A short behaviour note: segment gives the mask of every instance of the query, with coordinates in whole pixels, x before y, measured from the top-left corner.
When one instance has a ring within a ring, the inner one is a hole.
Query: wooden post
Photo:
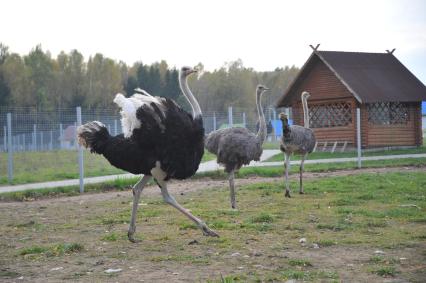
[[[338,142],[336,140],[335,143],[334,143],[332,148],[331,153],[334,153]]]
[[[313,45],[308,45],[314,50],[312,51],[316,52],[320,45],[321,44],[317,44],[316,47],[313,47]]]

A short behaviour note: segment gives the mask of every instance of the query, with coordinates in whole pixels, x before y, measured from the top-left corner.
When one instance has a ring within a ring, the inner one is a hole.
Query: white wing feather
[[[137,109],[144,105],[148,105],[151,109],[151,103],[155,103],[163,113],[165,116],[165,107],[163,104],[163,99],[152,96],[144,90],[137,90],[139,91],[143,91],[144,95],[136,93],[127,99],[123,94],[119,93],[114,98],[113,102],[117,104],[121,109],[120,113],[122,117],[121,121],[124,137],[129,138],[132,134],[134,129],[140,128],[141,122],[137,119],[136,114]],[[160,117],[154,117],[156,121],[160,124],[160,126],[164,131],[164,127],[165,126],[161,125],[161,121]]]

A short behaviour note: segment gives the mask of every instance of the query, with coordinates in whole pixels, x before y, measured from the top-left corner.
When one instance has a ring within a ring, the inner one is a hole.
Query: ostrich
[[[285,196],[290,198],[290,192],[288,178],[288,173],[290,162],[290,157],[292,153],[297,153],[301,154],[300,175],[300,186],[299,193],[304,194],[303,186],[302,182],[302,178],[304,167],[304,162],[308,154],[312,152],[314,148],[316,141],[314,133],[309,127],[309,116],[307,100],[310,96],[309,92],[304,91],[301,96],[303,110],[304,120],[304,127],[296,125],[289,126],[288,122],[288,118],[284,113],[280,113],[279,117],[282,121],[283,127],[283,135],[280,146],[280,150],[284,152],[285,162],[285,175],[286,189]]]
[[[197,72],[195,68],[183,67],[179,74],[179,81],[182,91],[192,108],[192,115],[183,110],[171,99],[151,96],[147,92],[137,89],[137,93],[128,98],[121,94],[117,94],[114,101],[121,109],[123,134],[111,136],[104,124],[94,121],[79,127],[77,132],[79,143],[94,153],[101,154],[114,166],[134,174],[144,174],[141,178],[133,187],[133,205],[128,234],[128,239],[132,242],[136,242],[134,235],[136,228],[136,215],[141,192],[152,177],[160,188],[164,201],[177,209],[198,225],[205,236],[219,236],[200,219],[194,216],[177,202],[169,193],[167,189],[167,181],[171,179],[185,179],[192,176],[197,170],[204,152],[204,130],[200,106],[188,87],[187,79],[190,74]]]
[[[231,206],[234,210],[236,207],[236,203],[234,185],[234,172],[239,170],[243,164],[248,164],[253,160],[258,161],[262,153],[262,146],[267,134],[265,118],[261,104],[261,96],[268,88],[262,85],[258,85],[256,91],[256,102],[259,119],[259,129],[257,134],[252,133],[245,128],[230,128],[217,130],[209,134],[206,139],[206,149],[217,156],[217,162],[225,166],[225,171],[228,175],[230,190]]]

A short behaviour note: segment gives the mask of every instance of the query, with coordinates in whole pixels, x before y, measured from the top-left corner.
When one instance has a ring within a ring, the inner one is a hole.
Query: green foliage
[[[166,61],[156,62],[148,66],[138,61],[129,67],[124,62],[118,62],[98,53],[86,60],[78,50],[72,50],[67,53],[61,52],[56,58],[52,58],[50,52],[44,50],[38,45],[24,56],[9,52],[8,47],[0,43],[0,106],[31,106],[46,109],[80,106],[96,109],[102,109],[106,107],[112,107],[112,99],[114,94],[123,90],[129,95],[133,94],[133,90],[137,87],[144,89],[154,95],[165,96],[176,100],[187,108],[188,106],[182,97],[178,81],[178,70],[169,67]],[[191,86],[198,99],[203,111],[225,111],[228,105],[254,109],[255,101],[254,93],[256,85],[261,82],[271,88],[271,92],[264,96],[264,105],[273,105],[274,103],[298,72],[298,68],[293,67],[278,68],[269,72],[258,72],[250,68],[245,67],[241,59],[225,63],[220,69],[210,72],[206,72],[198,81],[194,76],[190,80]],[[257,118],[256,112],[247,113],[247,121],[254,124]],[[203,70],[203,65],[199,62],[198,66]],[[219,125],[225,121],[219,120]]]

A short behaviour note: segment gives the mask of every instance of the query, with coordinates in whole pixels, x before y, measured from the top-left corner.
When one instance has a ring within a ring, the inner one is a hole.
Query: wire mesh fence
[[[0,184],[15,183],[25,183],[67,179],[79,177],[78,158],[78,146],[76,138],[77,120],[77,108],[70,108],[38,111],[32,108],[0,108]],[[257,122],[257,113],[251,109],[240,109],[231,107],[226,111],[212,111],[203,113],[203,119],[206,134],[218,129],[238,126],[247,128],[252,131],[256,131],[258,127]],[[105,124],[111,135],[117,135],[122,133],[119,109],[99,109],[95,110],[81,109],[81,123],[97,120]],[[122,173],[119,169],[114,168],[101,156],[84,154],[84,176],[95,176]],[[265,116],[268,122],[276,118],[275,109],[265,109]],[[268,140],[277,140],[272,128],[270,128]],[[9,141],[7,116],[10,115],[10,144]]]
[[[121,170],[113,167],[101,155],[87,154],[81,154],[76,139],[76,131],[79,120],[76,108],[58,109],[39,111],[29,108],[0,108],[0,185],[29,183],[70,179],[77,179],[82,176],[89,177],[125,173]],[[203,113],[204,126],[206,134],[218,129],[229,127],[244,127],[253,132],[258,131],[258,116],[254,109],[245,109],[228,107],[227,111],[213,111]],[[313,159],[330,158],[341,158],[340,160],[356,158],[357,167],[361,167],[361,146],[356,146],[361,144],[362,135],[360,123],[361,119],[357,109],[356,123],[354,127],[356,138],[351,147],[345,142],[333,141],[332,137],[326,137],[326,142],[317,140],[314,151]],[[119,109],[101,109],[95,110],[81,109],[81,122],[84,123],[95,120],[104,123],[111,135],[117,135],[122,133]],[[278,149],[282,131],[282,123],[277,118],[277,110],[272,108],[264,108],[265,116],[268,126],[267,142],[269,142],[269,148]],[[396,154],[411,153],[426,153],[424,146],[419,149],[404,151],[391,151]],[[373,155],[364,149],[363,155]],[[382,152],[377,154],[386,155],[390,152]],[[84,163],[84,168],[78,165]]]

